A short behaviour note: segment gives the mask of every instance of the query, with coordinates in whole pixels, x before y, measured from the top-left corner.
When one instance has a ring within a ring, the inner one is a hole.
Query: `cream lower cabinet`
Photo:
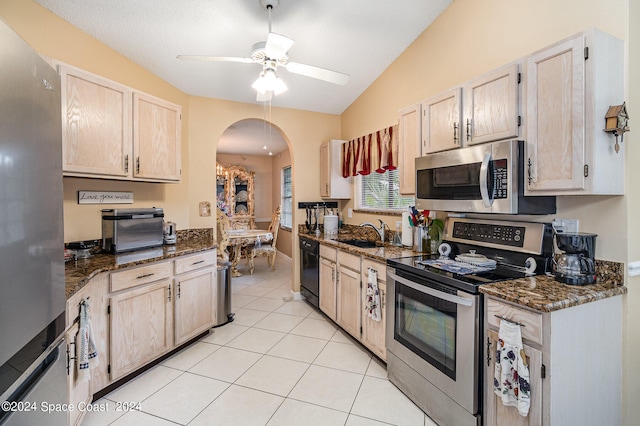
[[[339,252],[338,261],[337,300],[337,315],[336,322],[347,332],[358,339],[360,339],[360,328],[362,312],[361,303],[361,279],[360,275],[361,265],[361,257],[343,252]]]
[[[111,296],[110,311],[110,339],[111,379],[116,380],[139,368],[173,348],[172,284],[170,279],[164,279],[153,283],[135,287]]]
[[[535,311],[494,297],[485,297],[485,327],[484,358],[485,378],[483,423],[488,426],[497,425],[585,425],[622,424],[621,412],[622,366],[612,360],[622,358],[622,297],[617,296],[550,312]],[[504,406],[493,390],[497,343],[500,321],[499,317],[520,323],[524,352],[528,360],[530,381],[530,408],[527,416],[521,416],[515,407]]]
[[[78,348],[76,343],[79,330],[79,323],[75,323],[66,331],[66,341],[68,357],[68,378],[67,382],[68,386],[68,400],[76,409],[69,411],[69,425],[74,426],[80,424],[84,415],[84,412],[76,408],[80,405],[91,403],[92,396],[90,380],[79,380],[78,369]]]
[[[213,326],[216,318],[216,287],[217,283],[216,254],[212,253],[192,256],[176,260],[176,267],[174,309],[174,345],[179,345],[195,337]]]
[[[364,345],[384,361],[386,361],[385,330],[386,314],[385,310],[386,294],[386,265],[363,257],[361,274],[362,286],[362,329],[361,340]],[[381,317],[379,322],[368,316],[366,309],[367,287],[370,269],[376,270],[377,275],[377,282],[380,298],[380,307]]]
[[[337,320],[337,285],[336,281],[337,275],[336,259],[337,253],[336,249],[320,245],[320,251],[319,274],[319,304],[320,310],[326,314],[330,318],[335,321]]]

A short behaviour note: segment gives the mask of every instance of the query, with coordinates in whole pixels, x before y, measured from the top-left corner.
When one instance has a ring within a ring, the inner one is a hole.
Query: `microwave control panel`
[[[494,199],[506,199],[508,195],[508,176],[507,159],[501,159],[493,161],[494,179]]]

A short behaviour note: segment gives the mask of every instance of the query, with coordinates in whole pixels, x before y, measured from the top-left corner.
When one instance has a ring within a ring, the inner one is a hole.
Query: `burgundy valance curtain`
[[[394,125],[389,127],[344,143],[342,146],[341,161],[342,159],[342,176],[346,178],[359,175],[367,175],[372,172],[383,173],[388,170],[393,170],[397,168],[398,164],[398,126]]]

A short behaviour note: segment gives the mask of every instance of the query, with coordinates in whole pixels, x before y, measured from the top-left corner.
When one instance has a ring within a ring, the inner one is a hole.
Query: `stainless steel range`
[[[388,259],[387,292],[388,296],[386,329],[387,367],[389,379],[433,419],[441,425],[480,425],[482,421],[482,393],[483,381],[481,364],[483,335],[483,299],[477,288],[481,285],[550,271],[553,239],[551,224],[540,223],[455,218],[450,218],[446,221],[443,242],[439,250],[442,256],[423,256]]]

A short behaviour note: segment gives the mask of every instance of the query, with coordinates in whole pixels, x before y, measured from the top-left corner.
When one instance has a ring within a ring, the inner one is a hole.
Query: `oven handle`
[[[492,159],[491,153],[486,153],[481,164],[479,180],[480,182],[480,191],[482,200],[485,207],[489,208],[492,204],[492,200],[489,195],[489,188],[487,176],[488,172],[489,164]]]
[[[472,306],[473,301],[468,299],[442,292],[431,288],[427,286],[420,286],[409,280],[398,276],[390,272],[387,272],[388,276],[395,281],[407,286],[417,291],[428,294],[453,303],[460,305],[468,306]]]

